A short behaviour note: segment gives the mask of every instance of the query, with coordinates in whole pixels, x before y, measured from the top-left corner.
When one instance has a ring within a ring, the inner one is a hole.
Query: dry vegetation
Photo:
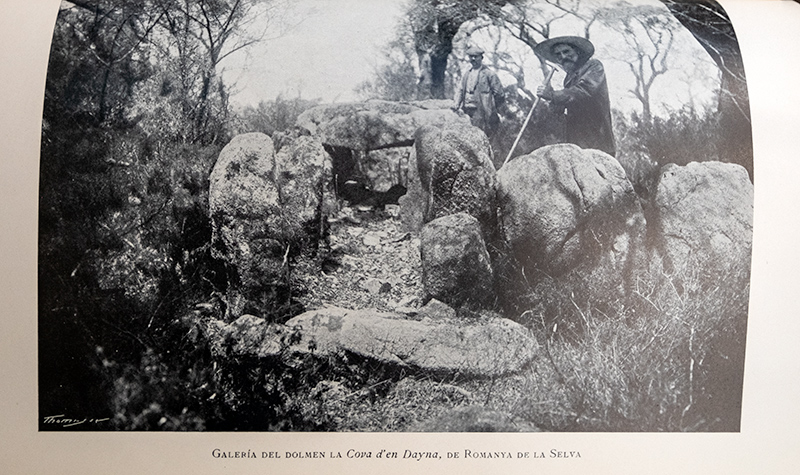
[[[582,318],[581,332],[561,329],[532,312],[511,316],[531,328],[541,344],[542,354],[521,373],[493,379],[468,379],[455,376],[445,381],[417,372],[387,367],[349,355],[322,362],[304,361],[295,389],[282,395],[285,410],[293,414],[293,422],[280,428],[300,430],[375,431],[442,430],[441,419],[454,407],[480,406],[504,416],[483,430],[531,430],[535,428],[557,431],[738,431],[743,364],[748,280],[745,272],[710,281],[706,275],[667,275],[657,263],[639,282],[630,304],[617,315],[605,315],[572,305],[573,315],[560,315],[559,319]],[[320,274],[304,274],[300,265],[294,278],[303,283],[304,293],[298,297],[310,308],[327,305],[392,310],[396,305],[420,305],[418,240],[399,231],[399,220],[387,212],[356,212],[332,226],[332,251],[325,261],[328,271]],[[390,289],[372,292],[362,284],[369,279],[392,283]],[[447,429],[466,430],[471,422],[459,421]]]

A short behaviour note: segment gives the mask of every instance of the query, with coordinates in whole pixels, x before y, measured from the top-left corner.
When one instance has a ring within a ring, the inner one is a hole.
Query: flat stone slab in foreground
[[[323,357],[345,351],[384,363],[414,368],[435,373],[459,374],[464,376],[491,377],[519,371],[538,354],[538,344],[526,328],[508,319],[484,317],[474,319],[422,320],[406,320],[402,315],[371,310],[353,310],[332,307],[307,312],[291,319],[284,325],[268,324],[258,317],[244,316],[229,325],[216,325],[216,332],[223,333],[229,343],[232,352],[238,355],[263,357],[277,354],[282,346],[292,353],[313,354]]]

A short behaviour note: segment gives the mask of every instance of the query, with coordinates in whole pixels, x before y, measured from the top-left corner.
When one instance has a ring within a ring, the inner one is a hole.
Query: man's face
[[[552,48],[553,55],[559,64],[567,71],[571,71],[577,63],[579,56],[575,48],[567,44],[557,44]]]
[[[474,55],[469,55],[469,60],[473,68],[477,69],[481,66],[482,62],[483,55],[481,54],[476,54]]]

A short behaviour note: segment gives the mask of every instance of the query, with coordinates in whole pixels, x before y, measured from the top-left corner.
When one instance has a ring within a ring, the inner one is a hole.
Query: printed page
[[[404,473],[423,470],[447,473],[789,473],[796,461],[798,372],[791,296],[796,292],[795,197],[799,63],[785,48],[799,40],[800,4],[788,1],[483,2],[446,5],[428,1],[254,2],[25,2],[7,0],[3,24],[4,103],[2,176],[4,343],[3,451],[8,473],[306,473]]]

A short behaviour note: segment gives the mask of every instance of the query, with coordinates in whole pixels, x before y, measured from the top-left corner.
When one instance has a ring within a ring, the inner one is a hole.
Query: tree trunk
[[[721,79],[718,109],[721,130],[718,145],[721,160],[740,164],[746,168],[752,182],[754,176],[753,171],[753,151],[749,101],[745,73],[737,39],[732,25],[725,11],[716,1],[706,0],[699,2],[695,0],[661,0],[668,8],[675,18],[689,30],[721,70]]]
[[[437,99],[445,99],[445,83],[448,58],[452,50],[452,41],[460,25],[449,21],[438,21],[434,31],[427,30],[415,32],[415,41],[417,45],[417,52],[419,59],[420,74],[417,97],[420,100],[432,98]]]
[[[435,99],[445,99],[445,83],[449,52],[447,54],[443,54],[432,55],[430,61],[430,75],[431,79],[430,90],[431,97]]]
[[[644,92],[642,100],[642,119],[644,123],[648,124],[652,124],[652,115],[650,105],[649,89]]]
[[[431,61],[431,56],[429,52],[419,50],[417,51],[419,66],[419,76],[417,84],[417,100],[424,100],[432,97],[432,85],[433,81],[432,76],[432,69],[430,65]]]
[[[464,22],[476,18],[479,10],[473,5],[466,3],[456,6],[443,7],[435,2],[427,5],[422,1],[418,6],[420,10],[412,14],[412,24],[415,46],[419,60],[420,73],[417,88],[417,98],[421,100],[430,98],[445,99],[446,89],[446,75],[448,59],[453,47],[453,39]]]

